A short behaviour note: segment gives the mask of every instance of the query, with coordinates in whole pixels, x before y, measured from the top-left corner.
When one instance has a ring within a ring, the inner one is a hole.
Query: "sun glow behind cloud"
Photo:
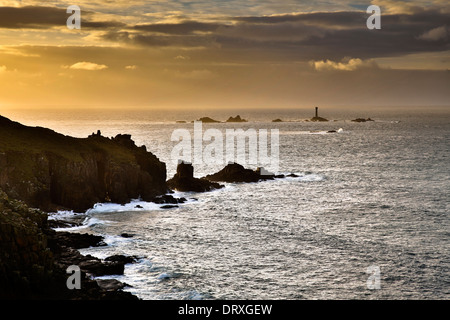
[[[6,103],[13,105],[25,104],[118,106],[123,105],[173,107],[292,107],[314,104],[338,105],[364,101],[364,92],[378,87],[384,96],[377,98],[377,103],[393,105],[414,103],[445,104],[450,100],[448,91],[450,62],[449,27],[449,4],[444,1],[404,1],[374,0],[382,9],[382,29],[374,31],[365,27],[367,16],[364,1],[338,1],[331,3],[308,1],[145,1],[134,1],[132,6],[126,1],[78,1],[82,11],[82,30],[70,30],[64,25],[68,15],[65,10],[70,3],[62,1],[41,2],[32,0],[20,5],[15,1],[3,1],[0,10],[0,93]],[[326,95],[320,93],[335,90],[337,82],[341,91]],[[354,86],[361,88],[361,97],[353,90]]]

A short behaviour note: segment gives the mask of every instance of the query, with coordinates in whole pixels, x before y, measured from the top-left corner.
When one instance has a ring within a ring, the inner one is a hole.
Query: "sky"
[[[153,1],[135,0],[74,0],[68,1],[0,0],[0,108],[59,108],[70,107],[93,108],[293,108],[315,106],[450,106],[450,2],[446,0],[421,1],[363,0],[324,1],[264,0],[199,0]],[[373,3],[381,8],[381,29],[367,29],[366,22],[370,15],[365,10]],[[71,15],[65,11],[70,4],[81,7],[81,29],[68,29],[66,22]]]

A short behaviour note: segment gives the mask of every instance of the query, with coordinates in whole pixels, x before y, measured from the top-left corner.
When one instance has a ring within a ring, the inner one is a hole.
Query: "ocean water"
[[[124,206],[116,204],[99,204],[86,212],[82,226],[71,229],[72,232],[86,232],[103,235],[108,245],[104,247],[81,249],[82,253],[104,258],[114,254],[134,255],[139,258],[137,263],[126,265],[124,276],[108,276],[130,284],[125,290],[143,299],[448,299],[450,295],[450,196],[450,109],[423,108],[320,110],[320,115],[332,120],[326,123],[314,123],[302,121],[312,116],[312,110],[169,111],[91,111],[3,112],[5,116],[25,124],[49,127],[63,134],[84,137],[100,129],[105,137],[128,132],[138,145],[144,145],[162,161],[167,163],[168,179],[177,171],[170,154],[175,143],[170,140],[172,132],[178,128],[194,129],[190,121],[206,115],[222,121],[238,114],[250,121],[242,124],[204,124],[204,129],[215,128],[223,131],[228,128],[279,129],[279,173],[296,173],[299,177],[245,184],[227,184],[224,189],[203,193],[176,192],[174,196],[185,197],[190,200],[177,208],[163,209],[159,205],[135,200]],[[200,177],[223,169],[218,163],[194,166],[194,176]],[[67,212],[52,213],[52,219],[71,218],[74,214]],[[356,123],[349,120],[359,117],[371,117],[375,122]],[[281,118],[288,122],[272,123],[274,118]],[[120,237],[122,233],[132,234],[131,238]],[[336,134],[325,132],[340,129]],[[188,123],[174,123],[185,119]]]

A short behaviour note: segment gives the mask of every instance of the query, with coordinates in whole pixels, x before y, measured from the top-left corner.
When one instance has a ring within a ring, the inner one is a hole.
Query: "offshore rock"
[[[220,171],[212,175],[208,175],[203,178],[212,181],[235,182],[257,182],[261,180],[267,180],[272,179],[275,177],[272,173],[266,172],[263,168],[259,168],[253,172],[253,170],[244,168],[242,165],[235,163],[230,163]],[[264,172],[261,171],[264,170]]]
[[[167,181],[168,186],[172,189],[180,191],[184,191],[203,192],[224,187],[224,186],[214,182],[201,178],[200,179],[193,176],[194,169],[191,163],[184,162],[180,162],[177,167],[177,171],[173,178]]]
[[[220,121],[212,119],[213,118],[207,117],[202,117],[196,121],[200,121],[206,123],[220,123]]]
[[[325,118],[316,116],[312,118],[311,117],[310,121],[317,122],[328,122],[329,120]]]
[[[374,121],[373,119],[369,118],[366,119],[362,118],[357,118],[350,121],[355,122],[367,122]]]
[[[30,206],[39,208],[46,211],[54,211],[58,209],[70,209],[81,213],[92,207],[95,203],[109,201],[119,203],[124,203],[139,197],[146,202],[157,196],[164,194],[168,191],[166,183],[166,165],[144,147],[137,147],[129,135],[120,134],[111,139],[104,137],[98,132],[86,138],[74,138],[57,133],[49,129],[25,126],[0,116],[0,186],[10,197],[22,200]]]
[[[230,116],[226,122],[249,122],[245,119],[243,119],[239,116],[241,115],[238,115],[235,117]]]

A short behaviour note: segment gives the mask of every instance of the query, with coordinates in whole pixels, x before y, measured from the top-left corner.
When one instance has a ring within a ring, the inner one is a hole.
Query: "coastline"
[[[116,281],[96,281],[92,276],[123,273],[124,265],[133,261],[133,257],[116,256],[104,261],[88,255],[84,257],[78,249],[93,246],[104,246],[103,237],[94,235],[75,233],[64,231],[55,231],[54,228],[69,223],[64,221],[53,221],[48,219],[48,214],[42,211],[30,208],[21,201],[10,199],[4,192],[0,190],[0,226],[1,250],[0,257],[2,272],[2,276],[0,280],[0,298],[8,300],[26,299],[35,300],[139,300],[136,296],[121,290],[127,285]],[[81,288],[70,290],[66,284],[71,274],[66,271],[70,265],[78,265],[81,271],[80,278]],[[71,221],[70,226],[75,226]]]

